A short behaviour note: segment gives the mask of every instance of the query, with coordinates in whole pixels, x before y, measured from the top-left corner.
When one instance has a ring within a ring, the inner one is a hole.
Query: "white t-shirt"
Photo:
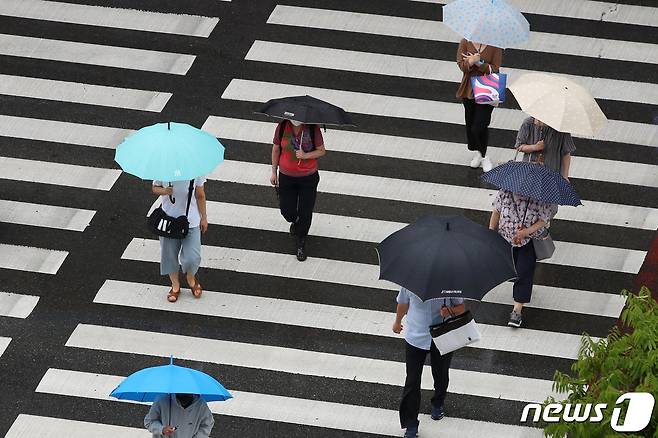
[[[176,181],[171,183],[159,181],[153,181],[154,186],[168,187],[169,183],[173,185],[173,192],[172,197],[175,202],[171,202],[168,195],[159,196],[162,203],[162,208],[167,215],[176,218],[180,216],[184,216],[187,204],[187,199],[190,180],[185,181]],[[198,227],[200,223],[200,215],[194,191],[193,189],[188,215],[187,215],[190,228]],[[207,180],[204,176],[195,178],[194,187],[202,187]]]

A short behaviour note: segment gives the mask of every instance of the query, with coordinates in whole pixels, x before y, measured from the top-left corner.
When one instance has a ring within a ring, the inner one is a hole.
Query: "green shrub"
[[[655,405],[650,423],[644,430],[634,434],[615,432],[610,425],[612,412],[618,397],[628,392],[649,392],[658,400],[658,305],[647,288],[643,287],[637,296],[625,290],[621,293],[627,300],[626,307],[622,313],[621,320],[625,327],[622,332],[617,326],[611,330],[607,338],[594,342],[586,333],[583,337],[582,344],[578,359],[572,366],[572,376],[559,372],[555,373],[553,389],[560,393],[569,394],[565,400],[555,401],[551,396],[544,405],[551,403],[567,404],[606,403],[608,408],[604,410],[604,419],[600,422],[565,422],[562,418],[556,423],[544,423],[544,433],[546,437],[561,438],[567,437],[572,438],[652,437],[658,438],[658,409]],[[628,401],[617,406],[622,408],[619,424],[625,418]]]

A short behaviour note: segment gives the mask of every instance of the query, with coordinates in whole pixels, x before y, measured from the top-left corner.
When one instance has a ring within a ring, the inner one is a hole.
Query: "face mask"
[[[291,122],[293,126],[297,127],[303,124],[301,123],[303,122],[301,122],[294,120],[290,120],[290,122]]]

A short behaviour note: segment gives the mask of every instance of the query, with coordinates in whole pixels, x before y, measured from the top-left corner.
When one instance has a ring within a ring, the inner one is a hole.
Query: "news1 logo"
[[[521,422],[526,422],[530,413],[534,409],[532,422],[537,422],[541,419],[548,423],[554,423],[562,420],[566,422],[601,422],[604,418],[603,411],[608,407],[606,403],[590,404],[565,404],[551,403],[543,407],[539,404],[532,403],[525,406],[521,418]],[[643,392],[632,392],[621,395],[615,402],[616,406],[628,400],[629,404],[623,424],[619,424],[622,408],[614,407],[610,423],[613,430],[620,432],[637,432],[643,430],[651,420],[655,400],[652,394]]]

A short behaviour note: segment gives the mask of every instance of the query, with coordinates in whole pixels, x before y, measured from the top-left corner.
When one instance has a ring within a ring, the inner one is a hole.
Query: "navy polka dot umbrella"
[[[481,176],[482,180],[502,189],[505,189],[517,194],[523,195],[536,200],[551,204],[578,206],[582,204],[580,199],[573,186],[557,172],[538,163],[510,161],[494,168]]]

